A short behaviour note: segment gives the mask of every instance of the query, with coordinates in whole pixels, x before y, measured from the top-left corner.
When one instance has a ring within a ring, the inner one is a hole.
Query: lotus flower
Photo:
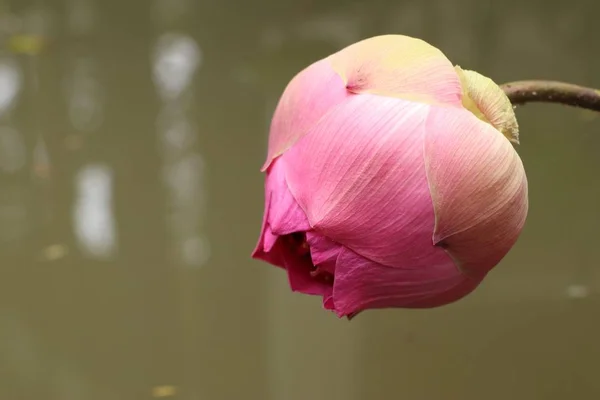
[[[262,232],[253,256],[286,270],[292,291],[322,296],[324,307],[349,318],[364,310],[382,308],[433,308],[457,301],[473,291],[514,245],[523,227],[528,209],[527,182],[523,165],[511,142],[518,143],[518,127],[510,101],[495,83],[478,73],[454,67],[441,51],[419,39],[398,35],[386,35],[363,40],[309,66],[291,80],[277,104],[271,124],[267,159],[262,170],[266,171],[265,204]]]

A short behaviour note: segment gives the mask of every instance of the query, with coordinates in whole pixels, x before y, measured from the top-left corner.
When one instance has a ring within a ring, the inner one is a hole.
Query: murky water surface
[[[0,371],[0,399],[85,400],[167,398],[197,400],[556,399],[600,397],[600,345],[600,275],[598,237],[600,214],[600,119],[590,113],[548,105],[532,105],[518,109],[522,135],[520,150],[530,179],[531,211],[526,229],[514,250],[473,295],[451,306],[429,311],[372,311],[350,323],[320,309],[320,299],[291,294],[282,271],[248,259],[260,229],[263,194],[261,173],[269,117],[286,82],[305,65],[363,37],[384,33],[402,33],[421,37],[442,48],[453,62],[482,72],[500,82],[537,77],[563,79],[600,88],[599,2],[457,0],[419,1],[207,0],[5,0],[0,2]]]

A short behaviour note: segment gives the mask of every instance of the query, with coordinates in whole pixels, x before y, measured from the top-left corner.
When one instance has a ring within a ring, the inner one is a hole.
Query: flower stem
[[[531,102],[545,102],[558,103],[570,106],[596,111],[600,111],[600,92],[599,90],[562,82],[537,80],[527,80],[507,83],[500,86],[504,91],[513,105],[519,105]]]

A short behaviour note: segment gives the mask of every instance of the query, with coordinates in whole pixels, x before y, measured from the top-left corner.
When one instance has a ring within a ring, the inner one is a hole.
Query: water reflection
[[[5,56],[0,58],[0,169],[6,173],[14,173],[24,167],[26,162],[26,150],[23,136],[16,128],[12,122],[10,112],[15,106],[22,87],[22,73],[20,67],[15,59]]]
[[[113,203],[112,186],[113,174],[111,169],[105,165],[85,165],[78,173],[76,177],[76,198],[74,208],[74,227],[76,236],[80,245],[85,254],[95,258],[105,259],[113,256],[116,251],[116,226],[112,209]]]
[[[0,117],[4,117],[14,106],[22,84],[22,73],[15,59],[4,56],[4,57],[0,58]]]
[[[188,154],[165,166],[164,175],[166,186],[169,192],[170,207],[171,211],[168,216],[173,237],[178,243],[177,255],[185,265],[193,267],[201,266],[208,260],[209,254],[208,242],[205,237],[201,235],[201,223],[204,212],[204,196],[203,179],[204,167],[202,157],[198,154]]]
[[[154,81],[160,95],[164,102],[168,102],[178,100],[185,90],[190,88],[190,84],[196,72],[202,61],[202,53],[194,39],[189,36],[177,33],[168,32],[161,35],[158,39],[156,43],[153,60]]]
[[[163,103],[156,122],[163,159],[163,178],[168,195],[167,218],[174,246],[174,258],[187,267],[199,267],[207,261],[209,256],[209,246],[206,236],[202,234],[202,222],[205,204],[204,181],[205,167],[202,155],[197,150],[198,140],[198,130],[190,116],[190,106],[192,101],[191,86],[194,77],[202,62],[202,52],[193,38],[184,34],[168,32],[163,34],[157,39],[153,56],[154,84]]]

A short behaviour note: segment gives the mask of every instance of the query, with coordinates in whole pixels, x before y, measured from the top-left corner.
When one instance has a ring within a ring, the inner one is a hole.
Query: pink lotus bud
[[[286,269],[292,290],[322,297],[325,308],[334,310],[338,316],[352,316],[366,309],[394,307],[425,308],[440,306],[460,299],[475,289],[491,269],[500,262],[516,241],[523,227],[528,209],[527,182],[522,162],[510,142],[518,142],[518,127],[511,104],[500,88],[489,79],[474,72],[455,68],[439,50],[418,39],[396,35],[386,35],[361,41],[311,65],[294,77],[285,90],[275,111],[270,131],[268,158],[263,168],[266,172],[266,200],[262,232],[253,256]]]

